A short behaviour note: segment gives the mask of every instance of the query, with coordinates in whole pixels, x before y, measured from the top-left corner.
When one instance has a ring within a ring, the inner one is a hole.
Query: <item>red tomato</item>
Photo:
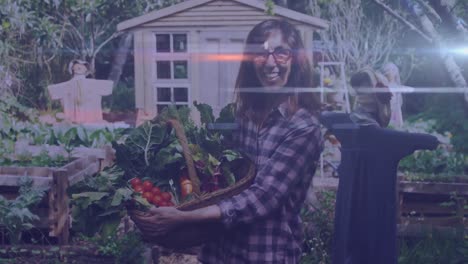
[[[154,194],[160,194],[161,192],[160,188],[155,186],[155,187],[152,188],[151,192]]]
[[[137,186],[142,184],[141,179],[134,177],[136,178],[131,179],[130,182],[133,188],[135,188]]]
[[[151,202],[153,198],[154,194],[150,192],[144,192],[142,196],[149,202]]]
[[[140,185],[137,186],[133,188],[135,192],[139,193],[143,193],[143,191],[144,191],[142,186]]]
[[[167,202],[167,206],[172,207],[174,206],[174,202],[173,204],[172,201],[168,201],[170,202]]]
[[[153,187],[153,185],[151,181],[147,180],[143,182],[142,186],[144,191],[151,191]]]
[[[161,204],[163,201],[162,197],[160,196],[162,195],[157,194],[155,195],[153,195],[152,201],[154,205],[161,206]]]
[[[162,201],[160,204],[161,207],[165,207],[169,206],[168,202],[166,201]]]
[[[163,192],[162,194],[161,192],[161,197],[162,197],[164,201],[171,201],[172,197],[172,195],[168,192]]]

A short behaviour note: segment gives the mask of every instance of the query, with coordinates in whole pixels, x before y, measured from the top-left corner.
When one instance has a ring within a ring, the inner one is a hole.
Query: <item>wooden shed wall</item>
[[[196,7],[165,17],[161,18],[156,21],[140,25],[143,27],[174,27],[213,26],[217,26],[221,27],[230,26],[252,26],[266,19],[276,18],[273,16],[266,15],[263,11],[250,6],[231,1],[218,0]],[[296,21],[290,20],[291,23],[298,26],[300,23]]]

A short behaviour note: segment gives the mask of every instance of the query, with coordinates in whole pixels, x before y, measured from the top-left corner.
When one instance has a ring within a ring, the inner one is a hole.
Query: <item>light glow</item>
[[[455,53],[461,54],[464,55],[468,55],[468,47],[464,47],[464,48],[455,49],[455,51],[454,49]]]

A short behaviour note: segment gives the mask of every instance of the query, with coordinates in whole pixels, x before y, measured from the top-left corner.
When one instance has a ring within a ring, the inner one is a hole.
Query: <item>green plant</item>
[[[126,215],[125,203],[133,199],[137,200],[141,204],[145,205],[149,207],[148,203],[138,195],[134,195],[133,191],[127,186],[127,181],[123,179],[123,171],[115,166],[106,168],[95,177],[90,177],[70,187],[68,192],[71,197],[73,223],[72,227],[74,231],[81,233],[89,237],[98,234],[103,237],[111,236],[116,230],[120,222],[122,217]]]
[[[438,264],[460,264],[465,263],[468,258],[468,239],[459,240],[459,239],[445,237],[441,234],[435,233],[436,234],[431,234],[427,237],[423,239],[410,239],[400,240],[400,254],[398,260],[398,264],[425,264],[429,263]]]
[[[301,212],[301,216],[305,225],[305,240],[304,247],[305,249],[300,263],[304,264],[324,263],[323,264],[331,263],[331,255],[332,239],[334,226],[334,216],[336,193],[333,191],[321,191],[316,193],[317,201],[309,207],[305,207]]]
[[[133,98],[135,93],[133,84],[134,82],[133,78],[129,78],[121,81],[116,85],[114,86],[112,94],[106,98],[103,99],[103,107],[108,108],[113,112],[133,111],[135,108],[135,101],[130,98]]]
[[[48,151],[44,150],[38,155],[33,156],[29,153],[23,153],[19,155],[16,155],[15,159],[11,159],[7,156],[4,156],[0,161],[0,166],[10,166],[33,167],[61,167],[66,164],[70,162],[70,158],[59,155],[52,157],[49,155]]]
[[[467,123],[468,113],[464,105],[465,103],[462,97],[452,94],[439,94],[435,95],[426,96],[425,109],[422,109],[420,114],[415,115],[408,118],[409,122],[420,119],[425,120],[436,120],[432,128],[435,131],[442,133],[449,130],[453,136],[451,140],[455,150],[461,153],[468,153],[468,121]]]
[[[27,177],[23,177],[18,180],[19,187],[19,196],[13,200],[8,200],[0,195],[0,222],[5,228],[12,244],[18,244],[21,240],[22,232],[33,228],[33,222],[39,220],[39,217],[31,212],[32,208],[38,204],[42,199],[45,193],[45,189],[34,187],[32,179]]]
[[[466,169],[466,155],[462,153],[450,152],[441,147],[433,151],[418,151],[402,160],[399,165],[399,169],[406,172],[407,174],[420,175],[428,175],[429,179],[431,175],[444,176],[460,176],[464,174]]]
[[[115,233],[111,235],[107,236],[99,236],[99,235],[92,237],[81,236],[78,239],[96,246],[98,252],[105,256],[109,256],[113,257],[116,264],[123,264],[144,263],[143,254],[145,250],[144,244],[141,237],[139,233],[133,232],[129,232],[120,236]]]

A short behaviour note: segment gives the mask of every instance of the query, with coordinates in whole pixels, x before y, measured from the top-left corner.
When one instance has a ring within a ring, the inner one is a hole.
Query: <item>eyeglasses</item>
[[[259,51],[261,52],[256,52],[252,54],[254,62],[260,64],[266,62],[269,56],[272,55],[275,60],[276,63],[281,64],[285,64],[291,59],[292,55],[292,50],[284,48],[278,48],[271,52],[266,50]]]

